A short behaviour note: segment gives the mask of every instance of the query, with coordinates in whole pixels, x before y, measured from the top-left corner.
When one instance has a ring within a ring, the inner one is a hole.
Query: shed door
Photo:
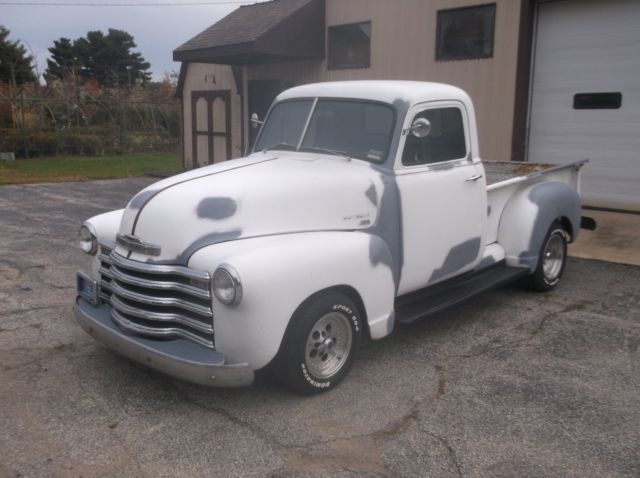
[[[563,163],[588,158],[592,161],[582,169],[582,192],[584,204],[621,209],[640,210],[640,3],[636,0],[564,0],[539,4],[534,58],[528,157],[529,161]]]
[[[192,108],[193,150],[194,166],[203,166],[231,159],[230,100],[230,93],[228,89],[218,91],[192,91]]]

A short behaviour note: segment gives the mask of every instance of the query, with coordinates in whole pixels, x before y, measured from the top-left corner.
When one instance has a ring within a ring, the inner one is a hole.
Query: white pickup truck
[[[293,88],[278,96],[265,119],[252,154],[247,157],[194,170],[155,183],[134,196],[126,208],[93,217],[80,226],[80,246],[92,261],[85,272],[79,272],[75,315],[82,328],[102,343],[127,357],[172,376],[203,385],[236,386],[251,384],[255,371],[269,366],[284,384],[304,394],[325,391],[339,383],[349,371],[363,338],[380,339],[391,333],[396,323],[412,322],[487,289],[518,278],[539,292],[557,285],[566,263],[567,243],[575,239],[581,227],[596,227],[592,220],[580,217],[579,172],[585,161],[563,165],[481,161],[473,106],[468,94],[455,87],[433,83],[386,81],[318,83]]]

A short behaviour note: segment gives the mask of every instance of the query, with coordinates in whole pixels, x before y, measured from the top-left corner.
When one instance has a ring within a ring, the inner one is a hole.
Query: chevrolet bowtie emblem
[[[159,256],[161,252],[161,247],[157,245],[146,243],[137,237],[129,234],[125,235],[117,234],[116,237],[116,241],[118,245],[130,251],[151,256]]]

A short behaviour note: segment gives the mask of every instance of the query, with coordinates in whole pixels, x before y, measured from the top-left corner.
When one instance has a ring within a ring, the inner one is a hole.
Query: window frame
[[[469,115],[465,106],[462,102],[455,100],[438,100],[434,101],[426,102],[415,104],[407,113],[402,132],[406,131],[401,137],[398,146],[394,163],[394,171],[398,174],[408,174],[441,169],[445,169],[472,164],[476,162],[472,148],[470,134]],[[407,137],[410,133],[409,129],[416,116],[427,110],[434,109],[443,109],[452,107],[459,109],[461,114],[463,125],[466,155],[464,157],[438,162],[407,165],[402,162]]]
[[[324,101],[328,101],[358,103],[372,104],[387,107],[392,113],[392,124],[387,143],[387,147],[381,159],[378,161],[356,157],[351,158],[356,160],[365,162],[376,165],[384,165],[390,158],[390,156],[399,121],[397,108],[392,104],[382,101],[359,98],[324,96],[300,96],[302,97],[290,98],[279,101],[275,101],[271,106],[264,119],[264,124],[268,121],[273,109],[280,104],[291,102],[309,100],[313,102],[303,130],[301,134],[301,139],[296,149],[292,152],[308,154],[310,152],[300,151],[308,132],[308,128],[315,112],[318,103]],[[262,135],[264,128],[261,126],[251,153],[261,152],[256,147]]]
[[[364,21],[360,21],[343,24],[333,25],[327,27],[327,70],[333,70],[358,69],[366,69],[371,67],[371,41],[373,32],[371,20],[366,20]],[[341,28],[357,26],[367,24],[369,25],[369,46],[368,50],[367,61],[363,63],[356,63],[345,65],[336,65],[334,51],[332,47],[332,32]]]
[[[496,17],[497,13],[497,3],[488,3],[438,10],[436,17],[436,30],[435,53],[435,62],[455,61],[472,60],[493,58],[495,50]],[[460,12],[471,10],[480,10],[491,7],[493,16],[491,32],[491,39],[490,52],[486,54],[482,54],[469,56],[457,56],[453,57],[442,53],[441,50],[444,44],[441,44],[442,32],[441,15],[448,14],[454,14]]]

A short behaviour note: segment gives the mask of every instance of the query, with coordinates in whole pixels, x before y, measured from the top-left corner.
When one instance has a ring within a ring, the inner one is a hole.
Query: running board
[[[468,273],[456,278],[398,297],[395,303],[395,320],[399,323],[412,323],[421,318],[433,314],[472,297],[482,292],[499,286],[528,274],[530,270],[524,267],[509,267],[503,262],[476,272]]]

